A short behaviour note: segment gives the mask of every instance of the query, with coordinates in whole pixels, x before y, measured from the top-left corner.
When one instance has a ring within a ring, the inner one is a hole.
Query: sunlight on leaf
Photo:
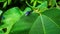
[[[10,4],[12,0],[8,0],[8,6]]]
[[[5,8],[7,6],[7,2],[8,1],[4,2],[3,8]]]
[[[3,22],[7,25],[9,25],[5,28],[7,28],[7,32],[4,34],[8,34],[10,31],[12,27],[15,23],[16,22],[18,21],[22,13],[21,12],[19,8],[15,7],[13,8],[12,8],[6,11],[6,12],[2,15],[6,18],[1,21]]]
[[[0,15],[4,12],[0,10]]]
[[[37,8],[41,11],[39,12],[45,12],[43,11],[47,10],[47,1],[43,2],[40,6],[39,4],[36,8]]]

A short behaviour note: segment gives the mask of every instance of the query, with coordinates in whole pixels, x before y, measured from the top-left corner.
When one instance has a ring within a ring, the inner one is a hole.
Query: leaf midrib
[[[43,20],[42,15],[40,13],[42,25],[44,33],[45,34],[46,34],[46,32]]]
[[[42,20],[44,20],[41,14],[40,13],[42,25],[44,33],[45,34],[46,34],[45,26],[44,25],[44,21]],[[51,21],[53,22],[51,23],[54,23],[59,29],[60,27],[60,26],[50,18],[48,16],[44,15],[46,17]]]
[[[42,22],[42,26],[43,28],[44,34],[47,34],[44,24],[43,20],[44,22],[44,20],[42,16],[42,14],[40,14],[40,16]],[[59,28],[60,28],[60,26],[54,22],[51,18],[45,15],[44,16],[46,17],[53,23]],[[36,20],[40,17],[39,16],[38,16]],[[32,24],[34,25],[36,23]],[[32,27],[33,27],[33,26],[32,26]]]

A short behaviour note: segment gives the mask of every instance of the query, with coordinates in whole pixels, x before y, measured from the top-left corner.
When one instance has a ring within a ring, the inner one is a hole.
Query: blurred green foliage
[[[60,34],[60,0],[0,0],[0,34]]]

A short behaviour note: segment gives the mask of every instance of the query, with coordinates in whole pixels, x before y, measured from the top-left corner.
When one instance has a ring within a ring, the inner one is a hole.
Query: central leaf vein
[[[42,27],[43,27],[44,34],[46,34],[46,32],[43,20],[42,15],[40,13],[42,23]]]

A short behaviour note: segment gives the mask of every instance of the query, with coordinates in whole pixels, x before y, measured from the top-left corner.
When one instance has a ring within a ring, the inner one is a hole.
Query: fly
[[[27,16],[31,14],[32,11],[27,11],[25,15]]]

